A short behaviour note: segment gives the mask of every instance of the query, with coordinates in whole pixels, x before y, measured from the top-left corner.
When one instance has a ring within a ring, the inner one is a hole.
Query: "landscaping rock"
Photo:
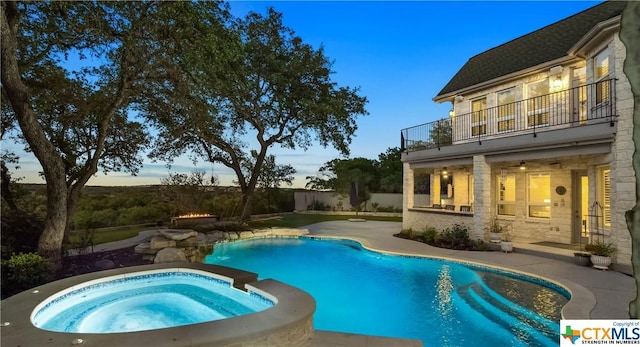
[[[198,235],[198,232],[193,230],[183,230],[167,229],[165,230],[161,230],[160,229],[159,234],[165,237],[170,240],[180,241],[185,240],[189,238],[194,237]]]
[[[254,230],[253,235],[254,233],[254,237],[265,237],[272,236],[272,232],[271,229],[256,229],[258,230]]]
[[[169,247],[161,250],[157,253],[154,259],[154,263],[158,264],[158,263],[181,262],[187,262],[187,258],[182,250],[175,248]]]
[[[156,250],[165,248],[170,247],[175,247],[176,245],[176,241],[174,240],[170,240],[163,236],[157,235],[159,236],[154,236],[150,241],[150,248]]]
[[[138,244],[134,249],[134,252],[138,254],[151,254],[155,255],[156,254],[158,250],[156,249],[151,249],[150,243],[149,242],[145,242],[145,243]]]
[[[250,231],[243,231],[239,233],[239,238],[242,239],[249,239],[254,237],[254,234]]]

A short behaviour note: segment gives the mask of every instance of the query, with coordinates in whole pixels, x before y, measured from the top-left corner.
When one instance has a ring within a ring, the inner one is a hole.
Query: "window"
[[[430,194],[430,174],[426,173],[415,173],[414,176],[414,194]]]
[[[609,100],[610,93],[609,86],[609,54],[608,50],[604,50],[604,51],[598,54],[594,59],[594,76],[596,83],[596,104],[600,104]]]
[[[529,127],[549,125],[549,83],[547,78],[542,81],[531,83],[526,86],[527,98],[526,106],[527,108],[527,126]]]
[[[515,129],[515,89],[511,88],[497,93],[498,114],[497,125],[498,132],[511,131]]]
[[[487,103],[486,98],[480,98],[472,101],[472,136],[485,135],[487,130],[486,123],[486,115]]]
[[[600,169],[599,179],[598,194],[598,199],[601,203],[603,209],[601,225],[605,227],[611,227],[611,205],[610,194],[611,190],[610,185],[610,168]]]
[[[537,218],[550,218],[550,205],[551,201],[550,199],[551,195],[550,190],[550,175],[546,173],[540,174],[527,174],[528,182],[528,201],[527,203],[528,217]]]
[[[507,216],[515,216],[516,189],[516,176],[513,174],[502,174],[497,176],[496,182],[497,190],[497,214]]]

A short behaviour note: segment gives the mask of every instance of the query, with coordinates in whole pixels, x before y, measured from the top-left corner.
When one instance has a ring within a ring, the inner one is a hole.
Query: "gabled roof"
[[[479,54],[469,59],[465,64],[439,93],[434,99],[438,99],[446,95],[468,87],[535,66],[567,56],[570,49],[597,24],[620,15],[626,5],[627,1],[606,1],[593,7],[557,22]]]

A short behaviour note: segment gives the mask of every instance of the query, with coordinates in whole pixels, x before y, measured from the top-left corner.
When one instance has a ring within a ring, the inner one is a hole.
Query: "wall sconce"
[[[452,118],[454,117],[454,111],[455,110],[451,109],[448,114],[449,114],[449,117]]]
[[[553,88],[555,89],[559,89],[561,88],[563,84],[560,76],[557,76],[555,80],[553,82]]]
[[[520,170],[524,170],[526,169],[525,162],[526,161],[521,161],[520,164]]]
[[[447,176],[448,174],[447,169],[445,166],[442,171],[441,170],[441,174],[444,176]]]

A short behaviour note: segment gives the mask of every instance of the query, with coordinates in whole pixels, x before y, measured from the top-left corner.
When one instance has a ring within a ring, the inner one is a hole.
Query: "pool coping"
[[[195,263],[185,263],[181,262],[136,266],[90,273],[56,281],[22,292],[2,301],[0,309],[2,318],[1,339],[2,345],[11,346],[67,346],[71,345],[88,346],[109,346],[138,347],[144,344],[156,347],[163,346],[223,346],[239,344],[262,339],[265,335],[274,332],[281,333],[290,327],[301,326],[309,335],[308,340],[313,334],[312,321],[316,306],[315,299],[305,292],[276,280],[268,279],[257,281],[257,274],[223,266]],[[121,333],[103,334],[54,332],[40,329],[34,326],[31,321],[31,313],[42,301],[57,293],[79,284],[105,277],[124,275],[129,273],[159,270],[174,270],[177,269],[189,269],[207,272],[232,279],[234,288],[246,288],[275,301],[275,306],[258,312],[231,318],[182,326],[161,329]]]

